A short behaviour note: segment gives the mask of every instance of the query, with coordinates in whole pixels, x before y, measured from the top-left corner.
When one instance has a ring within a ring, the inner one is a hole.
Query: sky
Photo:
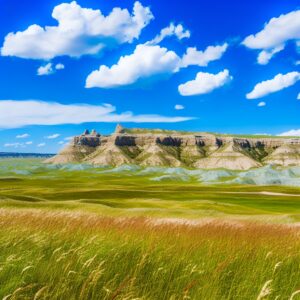
[[[239,1],[233,0],[187,0],[183,1],[149,0],[132,1],[122,0],[81,0],[70,2],[62,0],[0,0],[0,152],[25,152],[56,153],[74,136],[88,129],[95,129],[103,134],[111,133],[118,122],[127,127],[155,128],[242,134],[300,135],[300,1],[268,0]]]

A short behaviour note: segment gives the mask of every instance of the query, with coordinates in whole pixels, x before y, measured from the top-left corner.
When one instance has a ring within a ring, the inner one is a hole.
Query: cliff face
[[[61,164],[68,163],[79,162],[85,159],[89,155],[95,151],[100,146],[101,142],[100,134],[97,134],[95,130],[90,133],[87,129],[83,134],[79,136],[75,136],[69,145],[68,145],[61,151],[55,156],[50,158],[45,161],[47,163]]]
[[[61,163],[82,162],[101,165],[107,165],[118,166],[124,164],[138,164],[144,166],[168,166],[175,167],[182,166],[200,168],[223,168],[239,170],[244,170],[257,167],[268,164],[276,164],[284,166],[296,165],[300,165],[300,139],[268,138],[241,138],[217,136],[212,134],[202,133],[189,134],[180,132],[172,131],[165,132],[161,130],[148,131],[140,129],[136,130],[127,130],[118,125],[115,132],[109,136],[102,136],[94,131],[90,133],[87,131],[82,135],[74,137],[72,142],[68,146],[55,156],[45,161],[48,163]]]

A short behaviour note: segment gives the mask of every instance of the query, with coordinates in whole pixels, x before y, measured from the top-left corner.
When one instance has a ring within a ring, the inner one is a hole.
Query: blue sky
[[[94,128],[105,134],[112,132],[118,122],[129,127],[161,128],[230,133],[259,133],[300,135],[299,113],[300,109],[300,55],[300,1],[293,0],[285,1],[274,0],[252,1],[219,0],[207,1],[198,0],[174,1],[128,1],[80,0],[76,2],[25,0],[0,0],[0,48],[0,151],[45,152],[56,152],[68,141],[68,137],[81,133],[86,128]]]

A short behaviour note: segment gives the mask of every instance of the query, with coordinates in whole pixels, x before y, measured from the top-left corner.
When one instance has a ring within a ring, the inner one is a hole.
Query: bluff
[[[44,162],[58,164],[79,162],[100,165],[105,165],[118,166],[124,164],[137,164],[143,166],[159,166],[204,168],[205,169],[223,168],[235,170],[244,170],[270,164],[274,164],[282,166],[300,166],[300,138],[258,137],[253,136],[249,137],[231,136],[219,135],[201,132],[193,133],[177,131],[137,129],[127,129],[118,124],[114,133],[110,135],[101,135],[94,130],[90,133],[87,129],[83,134],[74,137],[72,141],[60,152]]]

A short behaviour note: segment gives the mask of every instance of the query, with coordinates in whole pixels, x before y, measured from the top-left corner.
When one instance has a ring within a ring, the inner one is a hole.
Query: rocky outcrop
[[[182,165],[181,161],[176,157],[176,149],[173,149],[170,147],[159,144],[152,143],[150,144],[145,146],[141,149],[141,153],[136,157],[135,161],[139,163],[140,165],[145,166],[165,166],[178,167]]]
[[[82,161],[88,156],[96,150],[96,148],[91,146],[81,145],[75,144],[71,144],[67,146],[55,156],[49,158],[44,162],[48,163],[61,164],[78,162]]]
[[[125,129],[123,128],[124,127],[119,124],[117,124],[115,131],[115,133],[124,133],[125,131]]]
[[[262,166],[268,164],[275,164],[283,166],[300,165],[300,139],[291,139],[267,137],[262,139],[253,137],[244,138],[240,137],[220,136],[206,133],[193,133],[173,131],[137,129],[127,129],[118,124],[115,131],[112,135],[106,136],[100,135],[94,130],[90,132],[86,130],[83,134],[74,137],[70,144],[55,156],[45,161],[48,163],[60,163],[82,162],[100,165],[107,165],[118,166],[124,164],[138,164],[144,166],[170,166],[175,167],[182,166],[207,169],[222,168],[237,170],[245,170]]]
[[[268,156],[263,160],[265,164],[274,164],[284,166],[291,166],[296,165],[300,166],[300,143],[296,143],[286,142],[286,143],[276,149],[273,153]]]
[[[257,161],[252,158],[242,153],[242,152],[235,144],[234,146],[234,141],[230,141],[232,142],[225,143],[219,148],[206,158],[200,159],[194,163],[194,167],[208,169],[218,168],[222,168],[236,170],[246,170],[252,168],[259,167],[262,165]]]
[[[124,164],[129,164],[133,163],[133,160],[124,152],[123,152],[122,148],[112,143],[106,143],[106,144],[101,147],[100,147],[94,152],[90,155],[83,159],[84,162],[86,162],[99,165],[109,165],[118,166]]]

